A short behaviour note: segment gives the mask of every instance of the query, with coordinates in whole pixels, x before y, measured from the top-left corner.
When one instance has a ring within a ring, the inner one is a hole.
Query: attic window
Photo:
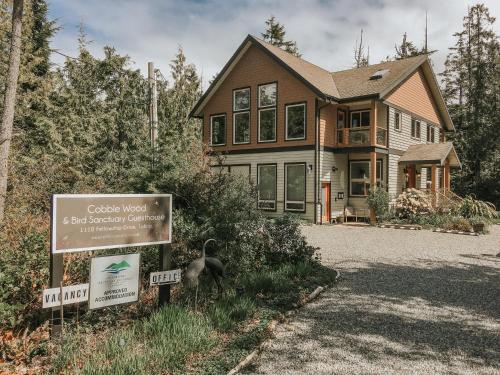
[[[370,78],[372,80],[382,78],[385,74],[389,72],[389,69],[381,69],[372,74]]]

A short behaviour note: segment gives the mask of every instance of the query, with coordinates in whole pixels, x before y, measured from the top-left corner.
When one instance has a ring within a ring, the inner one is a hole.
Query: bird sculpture
[[[208,239],[203,243],[202,253],[201,257],[194,260],[188,265],[184,279],[185,281],[185,286],[189,288],[196,288],[195,299],[195,310],[197,310],[197,299],[199,282],[199,278],[201,274],[204,270],[206,265],[206,245],[210,242],[215,242],[215,239]]]
[[[218,258],[214,257],[205,257],[205,267],[210,273],[217,285],[219,297],[223,294],[224,291],[221,280],[226,277],[225,268],[222,262]]]

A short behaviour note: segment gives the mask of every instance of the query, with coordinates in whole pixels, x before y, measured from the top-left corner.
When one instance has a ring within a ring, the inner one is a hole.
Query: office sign
[[[180,282],[181,278],[181,272],[180,268],[175,270],[152,272],[150,275],[150,285],[159,285],[172,284]]]
[[[135,246],[162,244],[171,242],[172,198],[170,194],[115,194],[69,195],[53,195],[52,208],[52,244],[51,249],[53,253],[60,253]]]
[[[49,308],[56,307],[61,305],[61,298],[63,305],[78,303],[87,301],[89,296],[89,283],[85,284],[81,284],[68,286],[63,286],[61,296],[61,288],[52,288],[43,290],[43,299],[42,308]]]
[[[135,302],[138,300],[139,292],[139,278],[140,254],[136,253],[92,258],[91,262],[90,279],[89,304],[89,309],[95,309],[120,304]]]

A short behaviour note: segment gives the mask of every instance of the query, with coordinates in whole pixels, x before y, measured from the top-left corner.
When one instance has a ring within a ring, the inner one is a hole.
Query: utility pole
[[[149,113],[150,137],[151,146],[153,154],[153,166],[153,172],[157,161],[158,120],[157,103],[157,86],[156,73],[153,62],[148,62],[148,80],[150,92]],[[161,271],[169,270],[171,267],[171,243],[165,244],[159,246],[159,266]],[[160,307],[170,303],[170,285],[159,285],[158,306]]]
[[[9,61],[2,119],[0,130],[0,223],[2,223],[4,218],[6,194],[7,193],[8,171],[8,162],[13,125],[15,108],[16,94],[19,72],[21,48],[23,5],[23,0],[14,0],[12,16],[12,34]]]

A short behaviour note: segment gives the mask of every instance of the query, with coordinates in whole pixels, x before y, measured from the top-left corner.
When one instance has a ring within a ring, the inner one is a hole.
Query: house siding
[[[437,125],[442,123],[437,106],[436,105],[431,91],[423,73],[422,68],[420,68],[415,72],[394,90],[390,94],[385,97],[385,101],[396,106],[415,114]]]
[[[226,114],[226,146],[211,146],[214,151],[222,152],[230,150],[255,149],[273,147],[285,147],[315,144],[315,94],[307,87],[284,68],[261,50],[252,45],[245,53],[225,80],[207,103],[203,111],[204,142],[210,145],[210,116],[214,114]],[[277,127],[276,131],[277,141],[258,143],[258,85],[277,81]],[[233,89],[250,87],[250,144],[233,145]],[[285,104],[306,102],[306,140],[285,140]]]
[[[293,151],[252,153],[246,154],[232,154],[226,155],[222,165],[236,165],[247,164],[251,165],[250,174],[251,181],[255,184],[257,183],[257,164],[277,164],[277,206],[276,211],[270,211],[262,210],[266,215],[272,217],[280,216],[284,214],[285,189],[285,163],[306,163],[306,209],[305,213],[298,213],[303,219],[314,222],[314,173],[309,173],[307,166],[312,164],[314,169],[314,150],[309,150],[305,151]],[[214,157],[212,162],[217,163]]]

